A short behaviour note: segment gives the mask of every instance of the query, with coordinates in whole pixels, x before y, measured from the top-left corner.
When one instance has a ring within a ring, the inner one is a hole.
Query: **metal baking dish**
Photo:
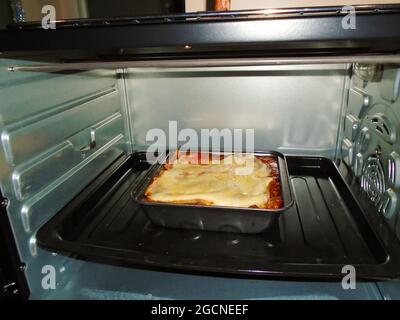
[[[286,160],[283,154],[273,151],[265,151],[263,152],[254,152],[254,156],[271,156],[277,158],[281,191],[281,195],[283,203],[282,207],[278,209],[267,209],[215,206],[196,205],[188,204],[179,204],[156,202],[151,202],[146,200],[144,194],[153,177],[157,175],[162,168],[162,164],[168,159],[168,155],[162,155],[162,161],[157,161],[143,178],[133,189],[131,193],[132,198],[139,204],[140,204],[151,221],[158,226],[176,228],[226,232],[249,233],[259,233],[272,228],[278,228],[278,223],[280,215],[292,205],[293,201]]]

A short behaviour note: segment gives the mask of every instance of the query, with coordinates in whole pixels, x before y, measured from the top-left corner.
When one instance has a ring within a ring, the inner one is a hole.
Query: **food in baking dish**
[[[194,152],[180,152],[174,154],[150,183],[145,192],[146,201],[169,203],[251,208],[277,209],[282,207],[282,202],[277,159],[272,156],[261,156],[250,154],[235,154],[224,155]]]

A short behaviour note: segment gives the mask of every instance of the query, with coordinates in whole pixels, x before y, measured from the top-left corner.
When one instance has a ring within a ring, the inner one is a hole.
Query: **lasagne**
[[[217,155],[207,153],[187,152],[176,152],[152,180],[145,191],[146,201],[182,204],[252,208],[277,209],[282,207],[281,190],[280,186],[277,159],[272,156],[260,156],[249,154],[241,154]]]

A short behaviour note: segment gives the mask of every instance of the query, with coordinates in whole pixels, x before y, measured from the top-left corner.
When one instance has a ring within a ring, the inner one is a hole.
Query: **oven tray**
[[[400,277],[400,243],[388,226],[383,216],[377,215],[375,209],[366,202],[357,202],[353,194],[360,188],[350,174],[341,175],[337,165],[329,159],[316,157],[286,157],[295,204],[280,216],[279,228],[272,231],[253,234],[226,233],[165,228],[152,224],[143,210],[130,196],[132,188],[146,173],[149,167],[144,153],[136,153],[129,157],[121,157],[39,230],[36,242],[43,248],[77,258],[124,266],[196,273],[218,273],[228,275],[263,277],[281,277],[343,279],[342,269],[344,265],[353,265],[356,270],[356,276],[361,279],[391,279]]]
[[[140,205],[153,223],[159,226],[186,229],[226,232],[247,233],[258,233],[276,228],[279,228],[279,216],[293,204],[285,156],[283,154],[273,151],[264,151],[262,152],[254,152],[254,156],[265,156],[275,158],[278,166],[279,180],[281,191],[282,207],[278,209],[245,208],[183,204],[153,202],[145,199],[144,193],[154,177],[158,175],[163,165],[168,159],[168,155],[161,155],[156,163],[149,169],[149,173],[132,190],[132,199]]]

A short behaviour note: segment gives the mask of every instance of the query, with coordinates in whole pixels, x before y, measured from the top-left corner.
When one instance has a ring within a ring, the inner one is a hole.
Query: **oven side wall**
[[[347,108],[345,114],[342,140],[341,145],[342,157],[347,166],[351,169],[364,192],[361,201],[368,202],[376,208],[377,214],[383,215],[391,228],[400,239],[400,131],[400,70],[398,66],[390,65],[381,66],[371,65],[363,68],[369,68],[370,77],[375,74],[374,79],[369,79],[365,73],[356,68],[351,77]]]
[[[8,200],[7,210],[21,259],[26,265],[25,273],[32,293],[32,298],[41,298],[47,296],[55,290],[44,290],[42,283],[44,277],[54,272],[59,287],[73,272],[75,260],[62,257],[39,248],[36,243],[35,235],[40,226],[52,217],[96,176],[118,157],[130,148],[125,133],[123,118],[123,101],[116,71],[94,71],[78,73],[64,73],[52,74],[29,72],[11,72],[6,69],[13,64],[24,64],[29,62],[4,60],[0,62],[0,126],[1,136],[0,159],[0,181],[2,193]]]
[[[352,73],[348,98],[343,124],[343,133],[341,139],[341,156],[347,166],[355,176],[358,184],[363,191],[359,194],[361,202],[373,208],[378,216],[380,214],[400,240],[400,69],[398,65],[365,65],[360,68],[355,68]],[[400,299],[400,281],[378,282],[379,289],[384,299]]]

